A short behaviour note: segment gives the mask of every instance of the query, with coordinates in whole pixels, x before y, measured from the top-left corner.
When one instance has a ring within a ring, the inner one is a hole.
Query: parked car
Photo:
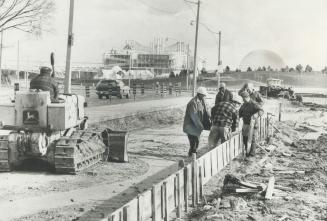
[[[102,97],[106,97],[108,100],[110,96],[115,96],[119,98],[123,98],[124,97],[129,98],[130,96],[130,89],[129,87],[124,85],[124,83],[120,80],[101,80],[97,83],[96,88],[96,94],[98,95],[99,99],[102,99]]]

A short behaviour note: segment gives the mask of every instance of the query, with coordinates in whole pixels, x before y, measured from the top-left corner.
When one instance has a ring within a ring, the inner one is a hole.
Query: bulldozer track
[[[91,131],[76,131],[68,137],[62,137],[57,141],[55,149],[55,169],[57,173],[67,173],[74,174],[91,166],[96,164],[102,160],[103,154],[105,151],[106,147],[101,138],[99,133],[95,133]]]

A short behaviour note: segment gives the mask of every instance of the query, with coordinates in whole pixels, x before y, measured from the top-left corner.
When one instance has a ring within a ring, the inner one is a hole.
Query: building
[[[148,70],[157,75],[165,73],[170,73],[171,71],[178,72],[188,67],[188,65],[190,69],[192,66],[192,58],[186,55],[188,51],[187,46],[184,42],[174,41],[172,44],[167,37],[164,41],[162,38],[157,38],[150,43],[148,47],[141,44],[135,41],[126,41],[125,45],[123,49],[117,50],[112,50],[108,53],[104,53],[103,58],[104,68],[109,69],[115,66],[119,66],[124,70]]]

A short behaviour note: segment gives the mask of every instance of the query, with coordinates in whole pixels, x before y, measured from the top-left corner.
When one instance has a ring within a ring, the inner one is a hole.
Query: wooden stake
[[[196,155],[194,152],[192,156],[193,157],[192,166],[192,205],[194,208],[197,204],[197,177],[198,175],[197,170],[197,166]]]
[[[199,167],[199,197],[197,197],[197,202],[200,203],[200,201],[203,197],[203,172],[201,164]]]
[[[164,221],[168,221],[168,214],[169,216],[168,211],[168,201],[167,186],[167,182],[165,182],[163,183],[164,191],[164,202],[165,206],[164,213]]]
[[[185,211],[187,214],[188,210],[188,198],[189,192],[188,173],[188,167],[185,167],[184,170],[184,199]]]
[[[266,199],[272,199],[272,195],[274,190],[274,187],[275,179],[273,175],[272,177],[270,177],[266,190],[265,200]]]
[[[152,207],[152,221],[157,221],[156,216],[157,216],[156,207],[157,203],[156,194],[156,185],[153,185],[152,188],[151,192],[152,198],[151,196],[152,203],[151,201]],[[139,199],[138,201],[138,206],[139,204]]]
[[[279,121],[281,121],[281,117],[282,107],[282,103],[279,103]]]

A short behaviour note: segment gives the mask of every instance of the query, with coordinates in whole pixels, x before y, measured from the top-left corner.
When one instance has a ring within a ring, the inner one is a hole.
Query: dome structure
[[[272,51],[268,50],[256,50],[247,54],[242,60],[240,64],[240,69],[244,71],[246,71],[249,66],[252,70],[256,70],[258,68],[263,66],[267,68],[269,66],[273,69],[279,69],[283,67],[285,67],[285,63],[281,57],[276,53]]]

